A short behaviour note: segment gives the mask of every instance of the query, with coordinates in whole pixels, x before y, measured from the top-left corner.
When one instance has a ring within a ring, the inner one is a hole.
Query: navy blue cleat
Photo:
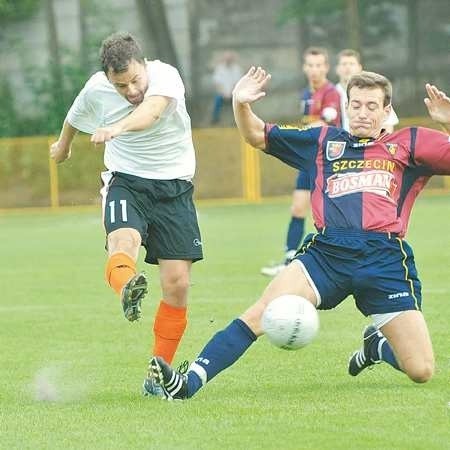
[[[380,358],[376,359],[373,356],[373,347],[377,346],[375,354],[378,355],[378,348],[381,341],[385,339],[382,333],[373,325],[368,325],[363,332],[363,347],[359,350],[355,351],[349,360],[348,367],[348,373],[352,376],[357,376],[365,369],[382,362]]]
[[[187,398],[187,376],[183,373],[174,369],[161,357],[156,356],[151,358],[149,364],[149,375],[163,390],[165,400],[183,400]],[[184,368],[179,368],[182,372]]]
[[[126,319],[132,322],[138,320],[141,316],[141,303],[148,291],[148,281],[144,272],[141,272],[132,277],[127,283],[122,290],[121,299],[123,310]]]

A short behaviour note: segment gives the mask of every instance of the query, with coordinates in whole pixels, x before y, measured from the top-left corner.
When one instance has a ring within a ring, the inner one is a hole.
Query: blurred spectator
[[[363,69],[361,63],[360,53],[351,49],[344,49],[338,53],[338,61],[335,69],[340,81],[336,84],[336,88],[340,95],[341,99],[341,127],[348,131],[349,131],[349,123],[346,110],[347,98],[347,86],[351,77],[360,73]],[[392,107],[389,116],[384,123],[383,126],[387,132],[392,133],[395,125],[399,123],[398,117]]]
[[[218,124],[220,120],[224,105],[225,104],[231,106],[232,91],[236,83],[241,77],[243,75],[243,71],[237,60],[238,60],[237,54],[232,51],[227,51],[222,54],[215,67],[213,74],[213,80],[215,92],[214,101],[214,106],[211,121],[212,124]]]

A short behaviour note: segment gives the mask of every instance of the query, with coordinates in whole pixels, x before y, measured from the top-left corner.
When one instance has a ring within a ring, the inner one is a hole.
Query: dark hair
[[[384,94],[384,99],[383,106],[386,106],[390,104],[392,99],[392,85],[390,81],[384,76],[374,72],[362,71],[360,74],[354,75],[349,80],[347,87],[347,96],[350,100],[350,96],[349,94],[352,87],[365,88],[373,89],[378,88],[382,90]]]
[[[329,57],[327,49],[326,49],[322,47],[309,47],[304,51],[303,56],[304,60],[308,55],[323,55],[324,57],[326,62],[328,63]]]
[[[353,57],[359,62],[357,63],[361,63],[361,57],[359,52],[355,50],[351,49],[343,49],[337,54],[338,61],[343,57]]]
[[[141,63],[144,63],[144,57],[141,49],[135,38],[130,33],[124,32],[119,32],[111,35],[103,40],[100,50],[100,60],[103,72],[104,71],[107,75],[110,70],[117,74],[127,70],[130,62],[133,59]]]

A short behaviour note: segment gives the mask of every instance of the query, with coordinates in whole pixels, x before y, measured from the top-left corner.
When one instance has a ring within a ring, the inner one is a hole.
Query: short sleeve
[[[94,103],[95,94],[88,82],[78,95],[69,110],[66,117],[66,121],[75,128],[81,131],[89,134],[93,134],[97,128],[101,126],[102,119],[100,114],[96,110]]]
[[[304,128],[304,129],[287,126],[281,126],[270,124],[266,124],[265,130],[266,140],[266,153],[270,154],[276,157],[292,167],[299,169],[308,170],[314,163],[317,151],[320,133],[323,127]]]
[[[412,149],[414,163],[419,166],[428,168],[432,174],[441,175],[450,175],[450,136],[439,131],[420,127],[418,128],[412,128],[412,134],[415,135],[415,144]]]
[[[174,67],[157,60],[148,63],[147,67],[149,79],[149,86],[145,94],[145,97],[156,96],[162,96],[170,98],[171,102],[164,112],[163,116],[167,116],[174,112],[177,107],[177,102],[184,100],[185,88],[178,70]]]
[[[326,122],[331,125],[338,126],[340,125],[341,102],[341,98],[339,93],[335,87],[330,88],[324,96],[322,105],[321,110],[321,118]]]

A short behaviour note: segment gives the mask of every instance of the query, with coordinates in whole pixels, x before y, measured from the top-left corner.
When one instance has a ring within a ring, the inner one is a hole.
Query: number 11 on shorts
[[[128,218],[127,217],[127,211],[126,207],[127,201],[125,200],[121,200],[119,201],[121,208],[121,214],[122,222],[127,222]],[[116,218],[115,214],[116,210],[116,206],[115,208],[116,201],[109,202],[110,218],[110,222],[115,224]]]

